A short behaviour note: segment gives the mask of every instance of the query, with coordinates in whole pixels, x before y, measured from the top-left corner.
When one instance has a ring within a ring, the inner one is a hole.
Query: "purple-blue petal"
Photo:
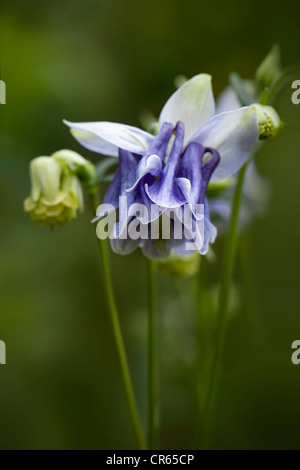
[[[175,208],[185,203],[185,198],[175,182],[175,175],[178,169],[183,147],[184,135],[184,124],[178,121],[176,128],[176,134],[172,149],[168,160],[163,170],[160,180],[154,182],[151,186],[147,185],[146,187],[146,191],[150,198],[154,203],[166,208]]]

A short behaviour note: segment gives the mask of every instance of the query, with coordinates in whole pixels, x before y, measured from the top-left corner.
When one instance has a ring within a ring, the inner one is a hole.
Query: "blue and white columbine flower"
[[[259,137],[259,125],[255,106],[245,107],[222,113],[216,115],[210,75],[200,74],[185,82],[169,99],[162,110],[159,119],[159,130],[156,136],[134,127],[116,123],[105,122],[73,123],[67,122],[75,138],[88,149],[108,156],[119,156],[119,167],[105,197],[104,203],[114,210],[119,209],[119,221],[117,225],[116,239],[111,242],[113,250],[119,253],[129,253],[139,245],[147,256],[156,257],[166,256],[171,250],[182,254],[186,252],[186,241],[192,241],[190,236],[183,240],[176,240],[173,235],[163,243],[141,237],[135,240],[122,237],[125,229],[136,218],[143,227],[149,227],[163,214],[169,214],[171,220],[179,220],[184,226],[183,209],[188,207],[192,215],[192,224],[185,228],[193,234],[203,226],[203,222],[196,212],[197,205],[204,206],[204,225],[200,244],[195,247],[202,255],[208,251],[209,244],[214,242],[216,235],[216,229],[210,221],[206,195],[206,191],[209,181],[223,180],[234,175],[249,158],[258,143]],[[158,211],[142,210],[137,213],[131,211],[133,204],[147,208],[155,205]],[[125,208],[119,206],[119,196],[127,196],[127,204]],[[96,217],[101,218],[108,210],[100,209]]]

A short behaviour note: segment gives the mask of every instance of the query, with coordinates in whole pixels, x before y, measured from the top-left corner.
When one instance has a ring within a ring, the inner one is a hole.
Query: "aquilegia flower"
[[[171,250],[180,254],[189,253],[196,250],[204,255],[208,250],[209,244],[214,242],[216,235],[216,229],[210,221],[206,192],[209,181],[223,180],[234,175],[249,158],[259,141],[259,123],[255,106],[244,107],[216,115],[210,75],[200,74],[187,81],[172,95],[165,105],[159,117],[159,133],[155,136],[134,127],[116,123],[105,122],[75,123],[66,122],[71,128],[74,136],[84,147],[102,154],[119,157],[119,167],[104,199],[104,203],[97,212],[97,220],[106,214],[118,210],[119,218],[115,228],[115,236],[111,243],[113,250],[119,253],[129,253],[139,246],[143,249],[144,254],[150,257],[166,256]],[[158,239],[147,236],[154,222],[158,221],[163,214],[169,216],[172,226],[179,221],[185,229],[183,239],[177,239],[173,230],[168,240],[162,240],[158,229]],[[132,224],[139,225],[140,237],[124,236]],[[188,223],[185,222],[184,212],[186,208],[191,217]],[[126,204],[120,205],[120,197],[126,197]],[[187,242],[194,242],[193,248],[187,248]],[[197,213],[197,206],[203,208],[202,213]],[[150,211],[153,206],[158,210]]]
[[[30,165],[31,189],[31,195],[24,202],[24,210],[30,214],[32,220],[42,225],[53,227],[62,225],[67,223],[76,217],[78,210],[83,210],[83,196],[81,186],[76,171],[84,169],[88,173],[93,172],[93,165],[77,153],[67,150],[61,150],[49,156],[44,156],[38,157],[32,160]]]

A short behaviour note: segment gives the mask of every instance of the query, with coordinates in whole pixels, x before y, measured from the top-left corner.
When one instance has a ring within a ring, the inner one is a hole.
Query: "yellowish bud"
[[[42,225],[52,227],[63,225],[69,222],[77,216],[78,210],[83,210],[84,204],[82,191],[80,183],[76,173],[72,169],[71,164],[83,166],[88,166],[92,164],[74,152],[68,151],[61,151],[49,156],[42,156],[32,160],[30,166],[31,188],[31,195],[24,202],[24,210],[30,214],[32,220]]]

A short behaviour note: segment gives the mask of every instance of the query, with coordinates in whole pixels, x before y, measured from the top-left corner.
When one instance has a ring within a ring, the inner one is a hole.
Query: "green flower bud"
[[[273,107],[269,106],[264,106],[259,104],[255,104],[256,113],[259,125],[259,135],[261,140],[265,140],[270,138],[276,136],[283,124],[279,116]]]
[[[33,159],[30,164],[31,190],[31,195],[24,202],[24,210],[30,214],[32,220],[42,225],[52,227],[63,225],[69,222],[77,216],[78,210],[83,210],[84,204],[82,191],[79,179],[77,175],[72,169],[72,164],[80,167],[88,167],[92,164],[79,155],[73,152],[64,150],[56,153],[51,156],[43,156]]]
[[[280,48],[276,43],[271,49],[269,53],[265,58],[257,69],[255,76],[258,81],[264,86],[269,86],[275,78],[281,71],[281,57]]]
[[[198,272],[200,265],[201,256],[198,252],[190,254],[192,255],[179,256],[172,253],[166,258],[158,260],[157,265],[159,270],[163,273],[171,276],[178,277],[188,277],[192,276]]]

